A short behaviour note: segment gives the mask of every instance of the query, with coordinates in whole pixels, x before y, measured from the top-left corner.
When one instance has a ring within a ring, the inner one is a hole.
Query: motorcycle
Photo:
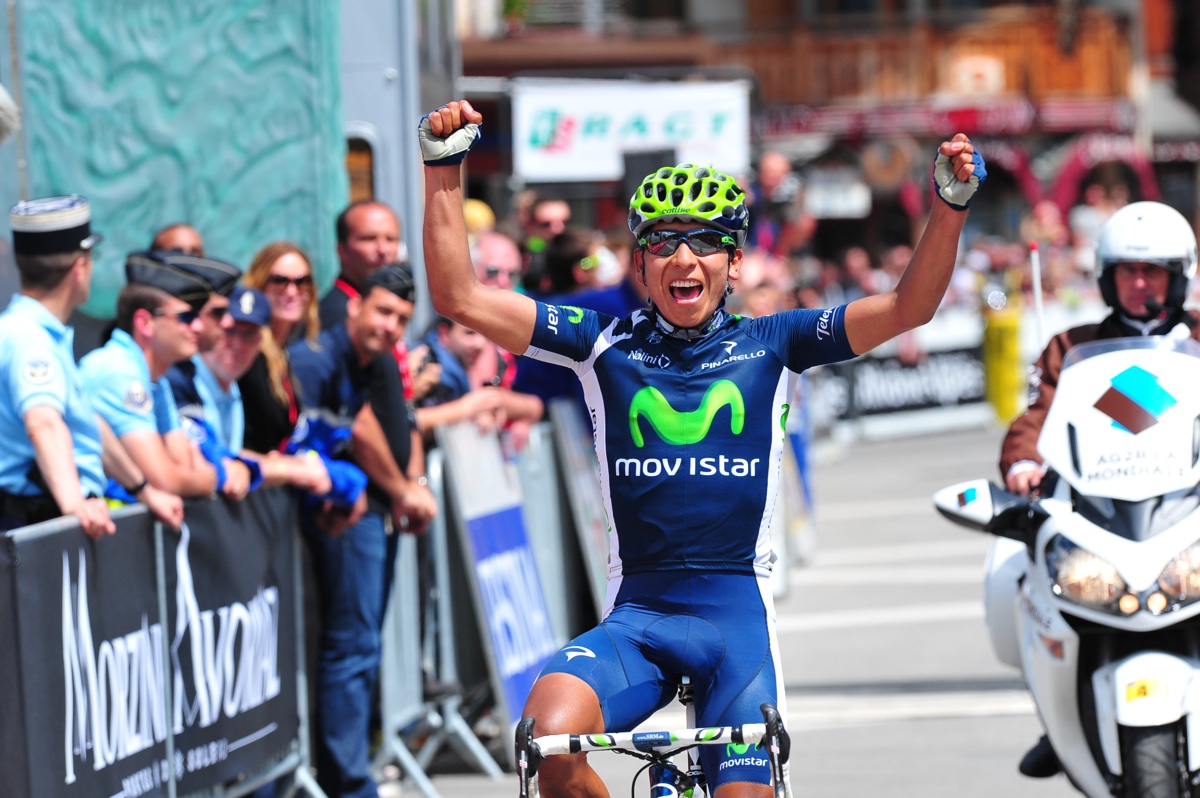
[[[1021,669],[1049,739],[1071,783],[1086,796],[1181,798],[1200,794],[1200,347],[1191,341],[1159,336],[1097,341],[1075,347],[1066,356],[1055,397],[1039,437],[1038,448],[1048,467],[1038,498],[1018,496],[983,478],[944,488],[934,495],[935,507],[954,523],[996,536],[985,563],[985,620],[998,660]]]

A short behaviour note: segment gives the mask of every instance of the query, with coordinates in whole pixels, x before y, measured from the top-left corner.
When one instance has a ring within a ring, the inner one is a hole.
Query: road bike
[[[539,798],[537,771],[542,761],[551,756],[596,752],[617,752],[643,760],[648,763],[634,774],[634,790],[639,776],[648,770],[651,798],[704,798],[710,794],[698,754],[699,746],[724,745],[745,746],[744,751],[765,751],[769,760],[775,798],[791,798],[787,764],[790,752],[790,739],[778,710],[770,703],[761,704],[764,722],[721,727],[693,728],[692,688],[685,678],[679,688],[679,700],[686,707],[688,728],[655,731],[581,734],[559,734],[534,737],[535,718],[525,718],[518,724],[516,732],[516,758],[520,785],[519,798]]]

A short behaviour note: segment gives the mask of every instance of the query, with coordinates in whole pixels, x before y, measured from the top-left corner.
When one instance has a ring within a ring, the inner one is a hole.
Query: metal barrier
[[[0,648],[15,682],[0,698],[0,764],[9,794],[137,798],[142,794],[237,796],[280,778],[290,781],[288,791],[324,796],[309,773],[307,692],[304,657],[300,655],[302,590],[294,504],[288,493],[267,489],[233,505],[220,500],[187,503],[183,530],[167,534],[141,506],[114,511],[118,534],[98,540],[87,539],[72,516],[5,533],[0,559],[0,594],[11,598],[0,607]]]
[[[377,772],[390,762],[399,766],[404,776],[427,798],[439,797],[425,770],[439,750],[448,743],[471,767],[498,780],[503,773],[460,715],[461,695],[454,695],[433,703],[423,700],[422,642],[420,627],[420,589],[416,538],[405,535],[400,542],[393,589],[383,632],[383,652],[380,677],[383,744],[374,764]],[[429,652],[433,670],[443,682],[458,682],[455,636],[451,631],[454,614],[450,578],[443,452],[438,448],[428,452],[426,466],[429,487],[438,503],[439,513],[427,532],[434,564],[433,584],[432,639],[437,651]],[[415,756],[409,749],[407,739],[423,738]]]

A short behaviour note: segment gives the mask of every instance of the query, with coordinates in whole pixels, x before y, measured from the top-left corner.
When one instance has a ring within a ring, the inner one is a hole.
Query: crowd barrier
[[[180,532],[165,531],[140,506],[114,512],[117,534],[93,541],[84,535],[72,516],[6,533],[0,568],[0,642],[7,688],[0,696],[0,766],[7,794],[29,796],[85,796],[135,798],[142,795],[243,794],[271,778],[286,777],[313,794],[319,794],[308,771],[306,682],[298,640],[304,640],[297,607],[302,607],[294,503],[283,491],[267,489],[236,505],[219,501],[188,503],[186,523]]]

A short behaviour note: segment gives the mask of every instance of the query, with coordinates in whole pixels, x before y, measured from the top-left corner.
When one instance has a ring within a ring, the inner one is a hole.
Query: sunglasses
[[[736,248],[736,242],[732,237],[718,230],[708,229],[698,229],[689,231],[657,230],[651,232],[639,240],[639,244],[652,254],[665,257],[673,255],[682,243],[686,243],[693,254],[699,257],[710,255],[722,250]]]
[[[521,274],[521,270],[509,270],[498,267],[490,266],[484,268],[484,273],[487,279],[492,280],[496,279],[502,274],[507,274],[511,282],[515,283],[519,281]]]
[[[189,325],[193,323],[199,315],[196,310],[187,310],[175,312],[169,312],[162,308],[157,308],[150,311],[152,316],[157,317],[169,317],[174,319],[179,323],[185,325]]]
[[[219,321],[225,317],[229,310],[228,306],[221,306],[209,308],[202,313],[217,321]]]
[[[285,287],[291,284],[300,290],[307,290],[312,284],[312,279],[311,274],[293,278],[285,275],[273,274],[266,277],[266,283],[268,286]]]

